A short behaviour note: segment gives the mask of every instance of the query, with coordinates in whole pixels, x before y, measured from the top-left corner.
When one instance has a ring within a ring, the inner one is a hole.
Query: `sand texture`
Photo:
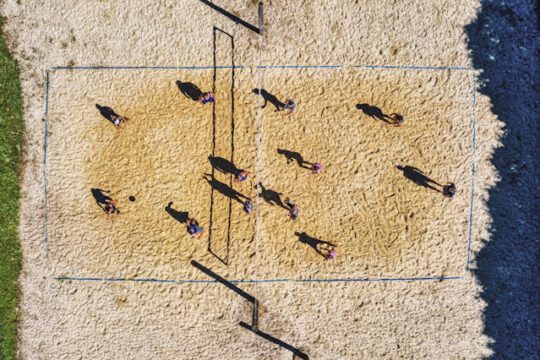
[[[27,136],[21,227],[24,261],[19,352],[23,359],[291,359],[291,352],[240,327],[239,321],[251,322],[251,304],[221,284],[204,282],[210,278],[191,265],[193,259],[228,279],[242,280],[239,286],[260,301],[259,328],[316,359],[411,358],[442,359],[476,359],[489,355],[488,337],[483,334],[481,288],[466,267],[489,236],[486,196],[496,177],[489,161],[502,129],[489,107],[489,98],[475,94],[475,72],[461,69],[369,68],[355,65],[397,65],[471,67],[462,27],[474,19],[477,3],[427,1],[419,4],[344,1],[266,2],[262,63],[284,67],[258,68],[259,37],[196,0],[179,1],[113,3],[98,1],[76,1],[71,4],[5,1],[0,12],[8,18],[6,29],[22,70]],[[435,190],[412,182],[396,165],[420,169],[436,189],[451,180],[459,189],[451,202]],[[262,88],[282,102],[291,97],[299,105],[296,114],[277,113],[271,101],[259,112],[262,98],[253,92],[262,77]],[[257,25],[257,2],[214,1],[245,20]],[[97,188],[117,199],[120,212],[111,222],[96,202]],[[217,103],[202,105],[180,90],[189,83],[216,94]],[[95,106],[108,107],[130,119],[123,130],[116,129]],[[185,216],[195,217],[206,231],[199,240],[186,233]],[[337,245],[337,258],[327,262],[316,250],[325,242]],[[397,112],[405,115],[405,126],[395,128],[377,116]],[[53,66],[163,66],[169,68],[67,69]],[[300,218],[292,222],[284,205],[287,196],[300,206]],[[247,181],[235,184],[230,164],[252,172]],[[363,281],[440,276],[449,280],[409,281]],[[468,253],[472,185],[475,189],[471,248]],[[250,197],[257,208],[250,216],[243,212],[242,202]],[[325,166],[322,174],[312,175],[307,167],[318,160]],[[338,67],[290,67],[286,65],[343,65]],[[45,137],[47,142],[46,179],[43,161]],[[83,278],[97,281],[61,280],[57,278]]]

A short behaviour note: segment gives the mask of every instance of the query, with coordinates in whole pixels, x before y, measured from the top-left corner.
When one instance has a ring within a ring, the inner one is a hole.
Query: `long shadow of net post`
[[[233,291],[245,299],[253,304],[252,313],[252,323],[251,325],[244,322],[239,323],[241,326],[251,331],[264,339],[292,352],[294,357],[306,360],[309,360],[308,355],[291,345],[281,340],[259,330],[258,327],[258,321],[259,317],[258,310],[259,310],[258,301],[256,298],[240,288],[203,265],[192,259],[191,264],[196,268]]]
[[[220,13],[227,17],[234,22],[245,27],[250,30],[260,35],[261,31],[258,27],[257,27],[247,22],[233,14],[218,6],[210,1],[206,0],[200,0],[201,2]]]
[[[505,123],[505,133],[500,147],[493,154],[492,161],[500,175],[500,181],[490,190],[487,204],[492,218],[491,237],[476,257],[476,268],[474,272],[483,288],[482,297],[487,304],[484,313],[484,333],[493,340],[490,346],[494,352],[492,359],[537,359],[540,352],[540,289],[538,257],[540,250],[540,214],[538,193],[540,176],[538,156],[540,133],[537,114],[540,107],[540,97],[538,85],[539,50],[538,21],[532,1],[519,0],[500,2],[481,0],[482,7],[476,20],[465,27],[475,69],[483,69],[478,82],[483,85],[478,91],[490,98],[493,112]],[[536,2],[536,14],[539,6]]]

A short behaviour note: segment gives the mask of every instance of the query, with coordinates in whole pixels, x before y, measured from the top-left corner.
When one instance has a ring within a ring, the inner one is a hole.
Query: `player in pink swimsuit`
[[[311,174],[318,174],[322,173],[323,169],[323,167],[321,163],[319,162],[315,162],[314,164],[313,162]]]
[[[298,205],[297,205],[292,201],[288,198],[285,199],[285,203],[289,208],[289,214],[290,218],[294,221],[299,217],[300,209]]]

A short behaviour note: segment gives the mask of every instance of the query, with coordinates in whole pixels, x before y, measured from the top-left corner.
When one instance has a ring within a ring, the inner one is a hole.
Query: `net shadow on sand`
[[[235,111],[235,104],[234,100],[235,94],[235,76],[234,45],[234,37],[230,34],[214,26],[213,31],[213,68],[212,91],[215,95],[216,89],[218,64],[217,63],[217,38],[220,34],[230,39],[231,67],[231,86],[230,90],[231,102],[231,111],[230,134],[231,141],[230,146],[231,151],[229,160],[216,155],[216,128],[217,124],[216,113],[216,102],[212,102],[212,152],[209,158],[211,165],[211,174],[205,174],[206,179],[211,186],[210,207],[210,215],[208,237],[208,252],[225,265],[229,264],[231,233],[232,200],[234,199],[243,203],[241,199],[243,195],[237,192],[232,189],[232,176],[229,176],[229,185],[222,183],[215,179],[215,170],[226,172],[225,170],[235,170],[234,161],[234,139],[235,125],[234,121]],[[214,248],[213,237],[215,196],[214,189],[229,197],[226,242],[224,254],[218,255]]]

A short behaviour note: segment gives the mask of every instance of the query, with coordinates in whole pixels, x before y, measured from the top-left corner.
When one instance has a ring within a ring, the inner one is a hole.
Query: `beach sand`
[[[432,1],[417,4],[338,1],[295,4],[283,1],[265,2],[265,31],[262,55],[264,65],[341,65],[337,67],[290,68],[286,67],[258,68],[259,37],[198,1],[139,3],[127,7],[96,1],[76,1],[73,5],[5,2],[0,11],[9,19],[5,29],[21,68],[27,132],[21,223],[24,266],[21,282],[20,356],[29,359],[115,358],[206,359],[290,359],[292,353],[238,326],[239,321],[251,322],[251,304],[221,284],[203,282],[210,279],[190,264],[194,259],[227,279],[248,281],[237,285],[260,301],[259,329],[301,350],[313,359],[406,358],[482,358],[489,353],[487,336],[483,336],[481,288],[466,266],[489,236],[485,198],[496,177],[489,159],[498,142],[501,126],[489,109],[489,99],[474,93],[474,71],[456,69],[370,68],[357,65],[470,67],[463,27],[474,19],[478,6]],[[416,167],[437,183],[456,182],[459,191],[452,201],[407,179],[395,165]],[[262,75],[262,87],[281,101],[291,98],[297,102],[299,111],[287,117],[270,103],[258,113],[259,97],[252,92]],[[180,92],[177,81],[194,83],[203,91],[215,91],[217,102],[203,106]],[[224,158],[252,173],[246,182],[234,183],[230,173],[213,168],[209,156]],[[121,211],[111,222],[97,205],[91,189],[108,189]],[[257,24],[257,2],[216,1],[246,21]],[[357,104],[376,106],[385,114],[399,112],[405,116],[405,125],[397,128],[360,110]],[[279,149],[299,153],[306,162],[322,161],[324,172],[315,176],[295,161],[289,162]],[[99,113],[96,103],[131,119],[120,131]],[[325,261],[313,247],[320,240],[337,245],[337,259]],[[190,237],[183,222],[186,212],[206,229],[200,240]],[[45,220],[43,158],[45,107],[47,112],[47,216]],[[164,69],[57,69],[53,66],[136,66],[169,67]],[[293,222],[280,204],[288,196],[301,208],[299,219]],[[274,206],[258,195],[258,184],[281,195]],[[57,280],[58,277],[97,279],[160,279],[166,282]],[[471,187],[475,186],[471,246],[468,253]],[[244,198],[252,198],[257,210],[249,216],[241,211]],[[449,278],[445,280],[406,281],[402,278]],[[476,178],[471,180],[474,157]]]

